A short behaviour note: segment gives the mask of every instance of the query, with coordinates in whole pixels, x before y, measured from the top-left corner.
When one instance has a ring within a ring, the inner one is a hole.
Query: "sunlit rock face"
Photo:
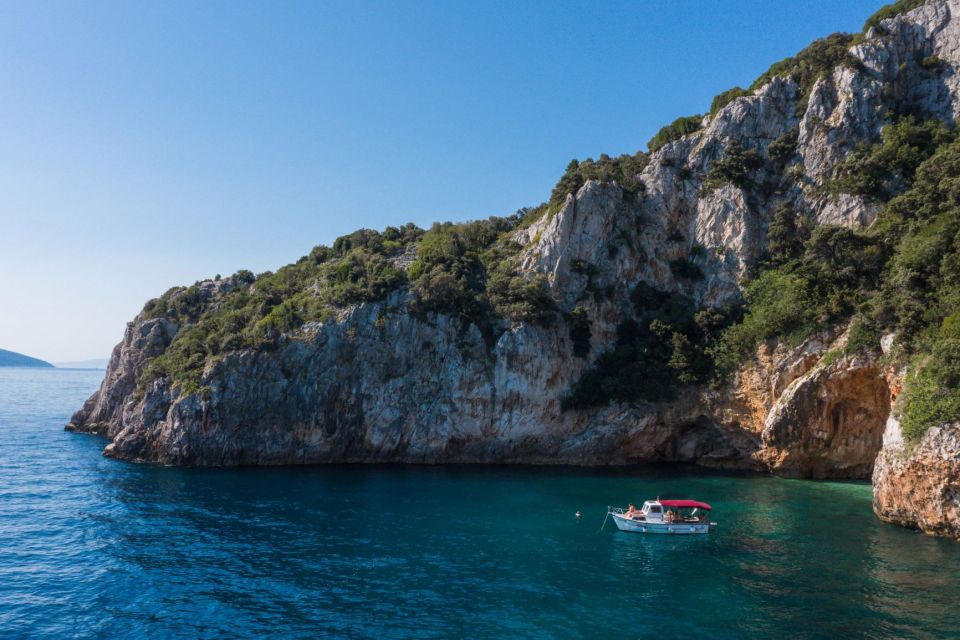
[[[885,521],[920,530],[926,533],[960,539],[960,424],[954,423],[931,428],[915,446],[907,445],[893,433],[879,455],[873,475],[874,491],[873,505],[875,513]],[[899,426],[893,418],[886,431],[899,432]]]
[[[858,64],[838,66],[804,95],[795,81],[779,77],[705,118],[701,129],[657,149],[638,178],[644,187],[635,196],[611,182],[588,181],[556,209],[515,234],[522,274],[545,276],[560,313],[548,327],[500,320],[490,336],[460,317],[434,313],[418,316],[407,310],[408,291],[398,290],[382,301],[344,309],[330,322],[309,324],[284,336],[275,350],[233,352],[206,365],[201,383],[208,393],[187,393],[164,378],[141,385],[144,368],[184,329],[169,318],[134,318],[115,350],[102,386],[74,416],[68,428],[108,436],[107,454],[124,459],[199,466],[351,462],[499,462],[600,465],[679,461],[715,467],[763,470],[796,477],[870,478],[877,452],[884,448],[873,479],[878,483],[877,513],[890,520],[949,535],[956,525],[955,493],[956,461],[950,462],[953,427],[943,427],[906,459],[883,442],[893,394],[889,375],[872,359],[859,354],[823,358],[840,337],[834,334],[811,336],[799,346],[765,343],[724,389],[686,388],[673,403],[612,405],[586,410],[562,410],[561,401],[581,375],[616,339],[616,328],[631,309],[630,293],[640,283],[691,297],[700,308],[739,302],[744,276],[764,253],[773,212],[785,205],[818,224],[869,225],[876,217],[876,206],[858,196],[827,194],[823,184],[857,144],[876,140],[896,101],[909,102],[952,122],[960,111],[960,2],[938,1],[889,20],[849,51]],[[706,176],[734,143],[765,156],[770,143],[795,132],[797,142],[791,170],[779,174],[765,164],[748,184],[709,185]],[[589,356],[575,357],[567,319],[576,307],[585,311],[592,327]],[[201,282],[204,304],[213,306],[236,281]],[[670,264],[680,260],[692,262],[704,276],[691,282],[675,275]],[[934,74],[922,68],[919,61],[936,54],[944,63]],[[911,476],[916,492],[897,494],[888,488]],[[393,264],[407,269],[417,255],[413,246]],[[928,503],[914,496],[935,489],[942,498]]]
[[[780,474],[797,477],[830,478],[861,478],[870,476],[877,453],[881,447],[884,424],[890,409],[890,394],[881,371],[869,357],[854,355],[818,367],[789,386],[777,400],[766,418],[762,434],[763,459]]]

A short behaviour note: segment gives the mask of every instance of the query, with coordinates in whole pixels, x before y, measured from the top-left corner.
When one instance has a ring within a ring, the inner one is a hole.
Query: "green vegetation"
[[[796,345],[811,334],[844,321],[866,301],[870,291],[876,288],[883,265],[883,250],[878,241],[866,235],[841,227],[822,226],[815,229],[799,251],[797,236],[781,250],[774,262],[780,265],[763,271],[747,285],[744,295],[745,303],[743,319],[726,330],[712,351],[720,378],[731,373],[751,354],[759,343],[770,338],[779,338],[791,345]],[[789,258],[798,252],[800,257]]]
[[[545,325],[555,318],[555,306],[543,277],[527,277],[517,274],[516,260],[520,247],[508,239],[509,232],[544,210],[520,210],[516,216],[457,224],[435,224],[427,233],[411,224],[401,228],[388,228],[382,233],[365,229],[337,239],[332,247],[318,246],[294,264],[255,277],[248,271],[238,272],[228,281],[216,281],[225,287],[214,305],[209,286],[177,287],[145,305],[144,318],[166,317],[183,326],[167,350],[149,363],[141,382],[141,393],[147,382],[167,376],[188,392],[199,391],[203,368],[213,359],[242,349],[275,349],[282,335],[294,332],[308,322],[329,320],[337,308],[385,299],[390,293],[407,287],[411,294],[407,301],[413,313],[443,312],[456,315],[476,324],[487,339],[492,341],[498,317]],[[407,273],[393,264],[410,244],[417,244],[417,257]]]
[[[711,103],[709,114],[713,118],[722,108],[737,98],[749,95],[751,92],[738,86],[734,87],[715,96]]]
[[[169,377],[188,393],[198,389],[203,368],[209,360],[230,352],[249,348],[268,349],[275,348],[280,335],[298,328],[307,322],[328,320],[337,306],[380,299],[404,284],[405,278],[402,272],[392,266],[388,258],[401,254],[407,243],[417,241],[423,232],[411,224],[401,228],[389,228],[382,233],[365,229],[337,239],[333,247],[319,246],[295,263],[255,277],[248,271],[240,271],[231,278],[232,285],[224,290],[215,305],[205,298],[200,285],[171,289],[160,298],[146,303],[143,314],[147,318],[164,316],[185,326],[164,353],[150,362],[141,381],[141,387],[159,377]]]
[[[881,335],[875,326],[865,318],[857,316],[850,326],[846,345],[843,350],[844,354],[849,354],[859,352],[876,352],[879,348]]]
[[[704,277],[704,273],[699,266],[689,259],[682,258],[670,261],[669,265],[672,273],[677,278],[681,280],[692,281],[700,280]]]
[[[825,77],[836,67],[842,65],[853,67],[859,66],[859,61],[849,53],[849,48],[862,40],[862,36],[840,33],[835,33],[812,43],[795,55],[775,63],[751,84],[750,89],[754,90],[764,85],[775,77],[789,77],[794,79],[800,87],[797,105],[798,116],[805,111],[810,92],[817,81]]]
[[[799,257],[803,249],[803,242],[809,237],[813,224],[806,218],[798,218],[790,206],[786,204],[780,207],[775,211],[767,232],[767,251],[764,262],[768,266],[779,266]]]
[[[881,141],[854,154],[843,166],[839,176],[845,185],[858,185],[856,191],[886,202],[872,228],[860,231],[824,226],[809,232],[809,225],[784,207],[776,212],[768,233],[768,253],[758,274],[746,286],[743,319],[725,330],[711,351],[719,377],[734,370],[762,340],[777,337],[793,345],[815,331],[837,325],[854,316],[844,353],[877,349],[881,334],[895,330],[902,358],[913,366],[903,397],[903,430],[910,439],[919,438],[929,426],[960,418],[960,224],[960,144],[953,131],[936,122],[920,123],[909,117],[885,129]]]
[[[767,148],[767,157],[776,169],[781,172],[790,162],[796,155],[797,149],[798,129],[795,128],[786,132],[770,143]]]
[[[884,202],[906,187],[920,163],[931,156],[941,145],[953,139],[955,133],[941,121],[935,119],[920,122],[913,116],[908,116],[882,128],[880,143],[871,145],[862,144],[855,148],[837,168],[833,179],[825,186],[829,192],[862,195]]]
[[[418,255],[409,272],[413,297],[411,309],[420,313],[432,311],[457,314],[489,331],[493,316],[540,324],[547,324],[553,319],[555,306],[543,277],[528,277],[517,274],[515,259],[521,248],[506,237],[518,219],[491,218],[487,220],[456,224],[435,224],[423,237],[418,247]]]
[[[910,11],[924,4],[925,0],[898,0],[898,1],[884,6],[868,18],[863,27],[863,32],[866,33],[869,29],[875,27],[880,29],[880,22],[882,21]]]
[[[576,357],[583,358],[588,356],[591,348],[590,341],[592,336],[591,327],[591,323],[586,310],[581,307],[577,307],[571,314],[569,321],[569,333],[573,346],[573,352]]]
[[[701,190],[701,195],[706,194],[725,184],[733,184],[741,188],[747,188],[752,184],[756,170],[763,166],[763,159],[757,150],[753,149],[744,150],[737,140],[731,140],[727,145],[723,157],[715,161],[711,164]]]
[[[960,419],[960,313],[955,312],[943,320],[939,329],[930,336],[936,338],[935,348],[916,362],[913,375],[908,376],[904,392],[905,399],[901,420],[904,436],[911,441],[918,441],[929,427]]]
[[[695,311],[690,299],[641,286],[633,293],[634,312],[620,324],[616,345],[601,355],[564,398],[564,407],[590,407],[613,401],[656,401],[669,399],[685,384],[722,381],[752,355],[760,342],[775,338],[794,346],[815,332],[851,323],[846,346],[826,354],[827,363],[850,353],[878,350],[881,335],[895,330],[898,337],[898,357],[912,366],[903,397],[903,421],[906,437],[916,440],[933,424],[960,419],[960,143],[953,130],[940,122],[907,116],[884,128],[877,144],[858,147],[840,167],[827,189],[835,193],[854,193],[871,197],[882,206],[876,223],[864,231],[832,226],[815,227],[785,204],[774,212],[768,230],[768,248],[746,285],[743,306],[735,309]],[[713,188],[724,183],[750,185],[762,160],[760,154],[730,143],[723,158],[714,163],[705,183]],[[795,131],[770,144],[766,158],[776,170],[790,163],[795,155]],[[677,277],[694,278],[693,263],[682,259],[670,264]]]
[[[624,154],[615,158],[602,153],[598,160],[588,159],[581,162],[575,159],[570,161],[564,174],[553,189],[548,203],[550,211],[557,212],[562,206],[568,194],[574,194],[589,180],[597,180],[605,182],[617,182],[624,190],[628,196],[633,196],[643,191],[644,186],[639,176],[649,161],[649,156],[641,151],[633,155]]]
[[[921,62],[921,67],[932,73],[938,72],[944,67],[945,63],[939,56],[933,54],[924,58]]]
[[[632,402],[668,400],[674,398],[679,387],[708,380],[713,373],[713,363],[709,355],[709,350],[722,329],[730,320],[729,314],[712,309],[695,310],[692,299],[682,295],[665,292],[640,283],[630,296],[636,317],[624,320],[618,327],[618,338],[614,347],[599,356],[593,366],[578,380],[562,403],[565,409],[599,406],[612,401]]]
[[[702,115],[694,115],[678,118],[662,128],[647,142],[648,152],[652,154],[668,143],[679,139],[686,135],[694,132],[700,129],[703,117]]]

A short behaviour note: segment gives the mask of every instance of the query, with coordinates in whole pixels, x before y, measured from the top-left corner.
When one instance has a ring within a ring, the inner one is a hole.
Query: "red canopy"
[[[686,508],[699,508],[707,511],[711,510],[711,506],[706,503],[693,500],[680,499],[678,500],[662,500],[658,501],[665,507]]]

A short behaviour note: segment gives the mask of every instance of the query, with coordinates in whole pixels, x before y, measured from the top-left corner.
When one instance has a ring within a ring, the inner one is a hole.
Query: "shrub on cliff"
[[[551,211],[556,212],[561,208],[568,194],[574,194],[589,180],[597,180],[605,182],[616,182],[623,188],[627,196],[632,197],[643,191],[643,184],[639,177],[649,160],[649,156],[641,151],[633,155],[624,154],[615,158],[602,153],[598,160],[588,159],[581,162],[575,159],[570,161],[564,174],[553,188],[548,204]]]
[[[350,249],[340,260],[322,265],[319,276],[324,298],[335,306],[344,306],[383,299],[387,294],[401,286],[406,280],[404,273],[392,265],[388,259],[365,248]]]
[[[832,72],[837,66],[844,65],[852,67],[860,66],[859,60],[849,52],[849,48],[862,40],[862,36],[843,33],[836,33],[815,41],[795,55],[775,63],[751,84],[750,90],[754,90],[766,84],[775,77],[788,77],[794,79],[801,88],[797,100],[797,115],[801,115],[806,109],[808,99],[814,84]]]
[[[720,93],[713,98],[710,106],[709,115],[712,117],[728,104],[739,97],[750,95],[750,91],[736,85],[735,87]]]
[[[863,27],[863,33],[867,32],[870,28],[877,27],[879,28],[882,21],[910,11],[922,5],[927,0],[898,0],[898,1],[882,7],[868,18]]]
[[[693,300],[683,295],[659,290],[640,282],[631,295],[635,316],[624,319],[618,327],[616,345],[599,356],[592,367],[574,384],[562,403],[565,409],[598,406],[614,401],[626,402],[671,400],[680,387],[709,380],[713,372],[713,362],[709,355],[710,347],[730,320],[730,312],[712,309],[696,310]]]
[[[669,124],[662,127],[647,143],[648,152],[652,154],[668,143],[679,139],[686,135],[694,132],[700,129],[702,125],[703,115],[692,115],[678,118]]]
[[[776,209],[767,231],[767,245],[765,257],[767,264],[774,266],[779,266],[799,257],[803,250],[803,244],[810,234],[810,221],[806,218],[797,216],[790,204],[784,204]]]
[[[702,187],[702,194],[705,194],[725,184],[729,183],[741,188],[748,188],[752,183],[756,170],[763,166],[763,160],[758,151],[754,149],[744,149],[736,139],[729,141],[722,157],[711,164]]]
[[[418,246],[417,260],[410,266],[409,275],[414,295],[414,310],[421,312],[433,311],[460,314],[466,318],[479,321],[489,306],[486,299],[486,270],[480,255],[497,241],[501,234],[510,228],[510,223],[504,219],[492,218],[488,220],[459,224],[446,223],[435,224],[425,233]]]
[[[929,427],[960,420],[960,311],[944,319],[937,331],[930,333],[934,343],[929,353],[920,355],[916,360],[913,373],[908,375],[904,391],[904,398],[901,422],[904,436],[911,441],[918,441]]]
[[[542,325],[547,324],[553,320],[556,307],[555,302],[549,293],[549,288],[545,277],[541,275],[529,276],[514,274],[504,271],[496,271],[491,276],[487,284],[489,300],[497,314],[506,318]]]
[[[587,311],[581,307],[578,307],[573,310],[569,319],[569,335],[573,345],[573,351],[575,357],[584,358],[589,355],[591,347],[590,341],[592,336],[591,327],[591,323]]]
[[[745,287],[743,319],[726,330],[711,352],[721,378],[735,371],[743,361],[751,355],[759,343],[767,339],[779,338],[794,346],[814,332],[834,325],[848,318],[873,295],[884,267],[885,252],[880,242],[869,234],[835,226],[819,226],[799,248],[797,237],[787,243],[772,264],[778,265],[761,271]]]
[[[886,201],[909,186],[917,167],[941,146],[954,138],[954,132],[941,121],[936,119],[919,122],[912,114],[884,127],[881,132],[881,140],[878,144],[857,146],[835,170],[834,176],[825,186],[830,193],[845,193],[866,196],[875,200]]]

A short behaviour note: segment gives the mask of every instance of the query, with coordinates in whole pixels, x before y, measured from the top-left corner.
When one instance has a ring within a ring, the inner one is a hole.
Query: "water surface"
[[[608,472],[565,468],[357,467],[190,470],[130,464],[101,458],[102,439],[62,431],[65,420],[99,384],[103,371],[0,369],[0,637],[284,637],[549,638],[718,637],[960,637],[960,545],[879,523],[871,514],[869,485],[706,475],[665,468]],[[599,530],[607,506],[657,496],[690,496],[713,503],[719,528],[707,536],[647,536]]]

